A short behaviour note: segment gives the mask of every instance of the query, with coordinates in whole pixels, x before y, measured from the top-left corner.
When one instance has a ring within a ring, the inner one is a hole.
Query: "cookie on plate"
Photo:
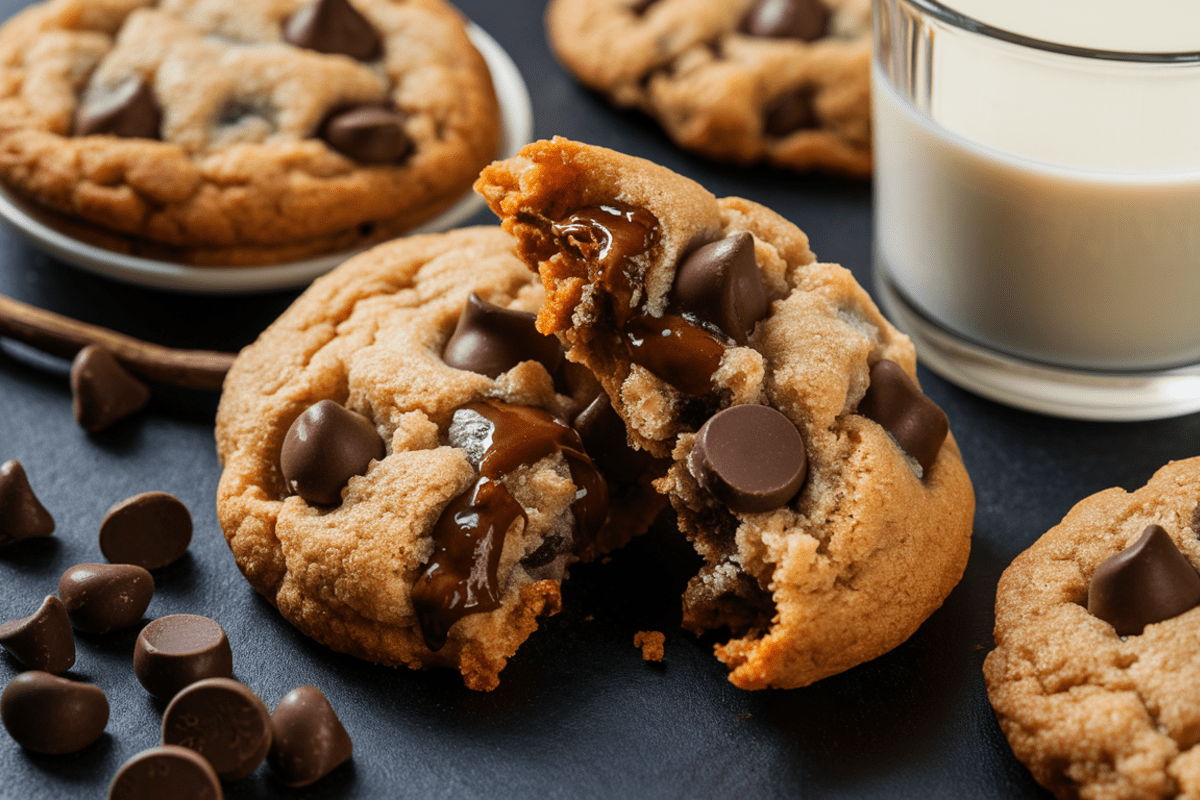
[[[236,360],[226,379],[217,419],[217,448],[223,467],[216,500],[219,520],[238,565],[251,584],[300,630],[332,648],[383,664],[457,667],[470,689],[492,689],[507,659],[537,626],[537,616],[559,610],[561,581],[569,564],[607,552],[646,528],[664,504],[648,484],[659,472],[613,474],[600,471],[582,444],[603,429],[603,409],[592,402],[599,389],[589,375],[566,364],[559,340],[536,333],[533,320],[545,294],[513,251],[513,240],[496,226],[400,239],[355,257],[317,281]],[[653,467],[611,447],[600,463]]]
[[[487,65],[472,45],[458,12],[440,0],[51,0],[25,9],[0,27],[0,181],[69,234],[123,252],[194,264],[252,264],[285,262],[349,249],[394,236],[438,214],[468,190],[479,169],[496,155],[499,133],[498,107]]]
[[[761,161],[802,171],[816,169],[854,176],[869,176],[872,164],[869,102],[870,0],[734,0],[718,3],[701,0],[552,0],[546,13],[551,46],[561,62],[584,84],[605,94],[616,106],[640,109],[655,118],[677,145],[707,157],[745,165]]]
[[[816,261],[804,232],[767,208],[740,198],[717,199],[697,184],[648,161],[562,139],[527,144],[516,157],[489,166],[475,185],[517,240],[523,260],[539,272],[549,295],[538,317],[538,330],[563,336],[570,357],[595,373],[638,446],[673,463],[655,486],[672,500],[682,528],[706,563],[684,595],[684,625],[696,632],[728,626],[734,637],[715,648],[734,684],[747,689],[802,686],[870,659],[900,644],[938,607],[960,578],[969,553],[974,494],[944,414],[915,385],[915,355],[909,340],[890,325],[846,269]]]
[[[1060,798],[1200,798],[1200,638],[1200,457],[1163,466],[1143,488],[1130,493],[1115,487],[1085,498],[1006,569],[996,592],[995,648],[985,660],[984,673],[989,697],[1000,725],[1018,758],[1028,766],[1036,780]]]

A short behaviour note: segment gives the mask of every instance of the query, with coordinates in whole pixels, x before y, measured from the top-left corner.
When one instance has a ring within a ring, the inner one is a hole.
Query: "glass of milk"
[[[886,311],[912,336],[926,365],[945,377],[986,397],[1044,413],[1088,419],[1151,419],[1200,410],[1200,1],[1183,0],[874,0],[873,118],[875,147],[875,280]]]

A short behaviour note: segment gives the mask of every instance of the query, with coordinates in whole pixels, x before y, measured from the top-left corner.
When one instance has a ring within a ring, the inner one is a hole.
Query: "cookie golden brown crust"
[[[494,689],[506,660],[536,627],[538,615],[555,613],[560,605],[559,583],[574,555],[565,551],[551,560],[531,558],[548,541],[579,543],[573,510],[578,490],[562,454],[547,456],[500,478],[526,513],[506,529],[497,571],[500,608],[463,617],[450,628],[447,644],[435,652],[427,648],[410,593],[434,550],[432,531],[447,504],[471,486],[477,474],[467,453],[450,442],[449,427],[456,410],[483,397],[542,409],[562,419],[571,419],[580,403],[558,392],[543,365],[526,360],[496,378],[448,366],[441,355],[472,290],[493,304],[531,312],[541,305],[544,293],[512,251],[513,241],[498,228],[471,228],[445,234],[404,238],[361,254],[317,281],[238,358],[227,377],[217,418],[216,439],[223,470],[217,497],[218,517],[236,561],[250,583],[303,632],[334,649],[387,665],[457,667],[470,689]],[[281,448],[292,421],[312,405],[327,398],[367,417],[386,442],[386,454],[346,484],[339,506],[318,506],[289,493],[281,470]],[[620,545],[648,526],[663,504],[647,486],[615,490],[607,522],[594,547],[576,554],[586,558]]]
[[[974,493],[953,437],[947,437],[923,470],[879,424],[855,412],[870,384],[869,367],[884,359],[895,362],[915,381],[915,356],[910,341],[890,325],[846,269],[817,262],[802,231],[769,209],[739,198],[718,199],[693,182],[647,161],[562,139],[528,144],[517,157],[487,167],[476,186],[518,241],[523,259],[539,271],[549,295],[538,322],[544,332],[560,333],[571,347],[568,356],[594,371],[640,447],[674,459],[668,474],[655,485],[670,497],[683,529],[707,563],[684,595],[684,626],[698,632],[727,625],[734,635],[715,652],[731,668],[730,681],[745,689],[798,687],[852,667],[900,644],[939,606],[961,576],[969,553]],[[772,305],[743,346],[728,346],[713,377],[714,391],[704,397],[682,391],[634,360],[615,319],[628,314],[658,317],[668,310],[678,262],[697,246],[743,230],[753,235],[754,260]],[[794,500],[767,512],[734,513],[700,486],[689,463],[698,428],[719,409],[748,403],[769,405],[782,412],[803,436],[809,466],[807,480]],[[651,246],[631,256],[623,268],[633,285],[623,298],[596,283],[594,265],[561,234],[576,211],[606,205],[648,213],[656,223]]]
[[[1131,493],[1114,487],[1082,500],[1053,528],[1013,561],[1000,579],[996,600],[995,647],[983,665],[989,697],[1001,727],[1019,759],[1028,766],[1037,781],[1060,798],[1200,798],[1200,706],[1195,697],[1200,680],[1200,608],[1145,627],[1141,635],[1119,636],[1109,623],[1088,613],[1088,586],[1099,565],[1137,540],[1149,524],[1161,525],[1193,567],[1200,565],[1200,542],[1197,538],[1200,504],[1200,459],[1194,458],[1163,466],[1145,486]]]
[[[383,56],[369,63],[282,43],[281,25],[308,0],[51,0],[22,11],[0,28],[0,180],[18,193],[84,227],[84,238],[100,245],[114,237],[123,251],[198,264],[255,264],[293,260],[356,247],[389,238],[440,213],[466,191],[481,166],[495,156],[499,132],[498,106],[485,62],[471,44],[458,13],[440,0],[354,0],[354,4],[384,35]],[[405,115],[404,130],[413,143],[412,153],[399,163],[363,165],[334,150],[314,134],[331,111],[360,103],[389,103]],[[73,118],[81,100],[132,76],[144,76],[162,109],[161,141],[100,135],[72,136]]]
[[[639,13],[633,0],[553,0],[547,10],[548,37],[558,58],[581,82],[607,95],[616,106],[638,108],[654,117],[678,146],[711,158],[745,164],[762,161],[802,171],[816,169],[858,177],[870,175],[872,162],[869,100],[870,0],[822,0],[830,15],[825,35],[813,41],[748,35],[738,28],[756,0],[716,3],[705,0],[658,0]],[[772,132],[768,119],[784,98],[798,94],[805,109],[794,112],[806,117],[797,129]]]

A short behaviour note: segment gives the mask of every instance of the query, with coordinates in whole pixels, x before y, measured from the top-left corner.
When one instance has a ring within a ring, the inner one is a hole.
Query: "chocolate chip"
[[[830,15],[829,11],[820,0],[759,0],[742,19],[741,29],[750,35],[777,38],[796,38],[808,43],[825,35]]]
[[[28,750],[46,754],[62,754],[76,752],[97,740],[105,729],[109,715],[109,706],[103,691],[97,686],[60,677],[44,671],[32,670],[20,674],[10,681],[0,698],[0,718],[13,739]]]
[[[813,106],[814,92],[810,87],[802,87],[793,91],[783,94],[767,106],[764,111],[764,128],[767,134],[774,137],[783,137],[800,130],[815,128],[818,120]]]
[[[870,368],[868,388],[857,409],[858,413],[878,423],[892,436],[903,450],[917,461],[926,473],[932,466],[948,433],[948,419],[942,410],[922,393],[901,366],[889,360],[881,360]]]
[[[209,678],[192,684],[183,689],[172,699],[163,716],[162,741],[164,745],[180,745],[195,751],[206,758],[222,781],[234,781],[246,776],[264,760],[271,746],[272,737],[271,718],[267,708],[252,690],[232,678]]]
[[[699,248],[686,257],[678,268],[672,291],[672,305],[686,316],[711,324],[740,344],[745,344],[756,323],[766,315],[769,308],[766,292],[755,260],[753,236],[747,232],[738,232]]]
[[[109,509],[101,523],[99,537],[101,552],[113,563],[133,564],[148,569],[156,569],[174,562],[186,552],[192,536],[192,522],[190,514],[182,502],[169,493],[154,491],[136,495],[116,504]]]
[[[445,363],[454,368],[475,372],[495,378],[523,361],[534,360],[542,364],[551,376],[556,375],[564,360],[563,349],[557,338],[539,333],[535,326],[536,314],[503,308],[483,300],[471,291],[453,333],[445,346],[442,356]]]
[[[131,564],[96,564],[86,563],[71,567],[62,574],[58,586],[58,592],[70,622],[76,629],[89,633],[101,634],[129,627],[140,621],[152,598],[155,586],[152,575],[145,568]]]
[[[1103,562],[1092,577],[1089,586],[1087,605],[1089,612],[1112,625],[1118,634],[1124,636],[1141,634],[1145,626],[1178,616],[1200,604],[1200,575],[1161,526],[1149,525],[1134,544]]]
[[[47,596],[37,611],[31,616],[0,624],[0,644],[27,668],[58,674],[67,671],[75,662],[76,655],[74,638],[64,604],[52,595]]]
[[[122,765],[108,788],[108,800],[156,800],[169,797],[173,800],[223,800],[223,790],[218,776],[206,759],[195,751],[175,745],[164,745],[142,751]]]
[[[186,686],[204,679],[218,677],[228,678],[232,676],[232,652],[225,633],[218,623],[206,617],[188,614],[177,614],[160,618],[147,625],[140,633],[135,644],[133,660],[135,675],[146,690],[160,699],[169,699]]]
[[[323,400],[307,408],[290,426],[281,449],[280,462],[283,475],[289,490],[311,504],[336,505],[341,503],[341,491],[353,476],[365,474],[371,460],[381,460],[385,454],[385,444],[369,419],[330,400]]]
[[[768,406],[749,404],[734,406],[717,413],[701,427],[689,458],[690,469],[701,485],[735,512],[744,513],[767,511],[785,504],[798,492],[806,477],[807,459],[803,440],[795,426],[784,414]]]
[[[575,417],[572,425],[580,435],[587,453],[595,462],[609,482],[615,485],[626,485],[637,481],[653,463],[655,459],[646,451],[636,449],[629,444],[625,424],[613,408],[607,394],[602,391],[588,406]]]
[[[346,0],[318,0],[294,13],[284,24],[283,39],[292,45],[328,54],[342,54],[361,61],[374,60],[382,54],[383,42],[381,35],[371,22],[367,19]]]
[[[55,524],[53,518],[35,496],[23,466],[15,459],[0,464],[0,548],[24,539],[48,536],[55,530]]]
[[[127,371],[107,349],[96,345],[90,345],[79,351],[72,364],[70,382],[74,399],[73,412],[78,424],[89,432],[97,432],[142,409],[149,400],[150,392],[147,386]]]
[[[333,149],[353,160],[367,164],[399,163],[414,149],[412,141],[404,129],[405,116],[394,109],[376,104],[366,104],[334,112],[321,125],[318,136]]]
[[[149,84],[141,76],[132,75],[114,86],[101,89],[88,97],[77,109],[74,122],[74,133],[78,136],[106,134],[130,138],[160,139],[161,109]]]
[[[294,690],[284,697],[270,717],[274,736],[267,761],[283,784],[290,787],[303,787],[318,780],[352,757],[352,742],[325,695],[317,687],[305,686]]]

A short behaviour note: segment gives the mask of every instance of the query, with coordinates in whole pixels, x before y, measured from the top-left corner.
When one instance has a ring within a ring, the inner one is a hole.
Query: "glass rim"
[[[1064,44],[1022,35],[986,24],[953,9],[936,0],[899,0],[928,15],[959,29],[1015,45],[1062,55],[1097,60],[1157,64],[1200,64],[1200,52],[1143,52],[1108,50]]]

